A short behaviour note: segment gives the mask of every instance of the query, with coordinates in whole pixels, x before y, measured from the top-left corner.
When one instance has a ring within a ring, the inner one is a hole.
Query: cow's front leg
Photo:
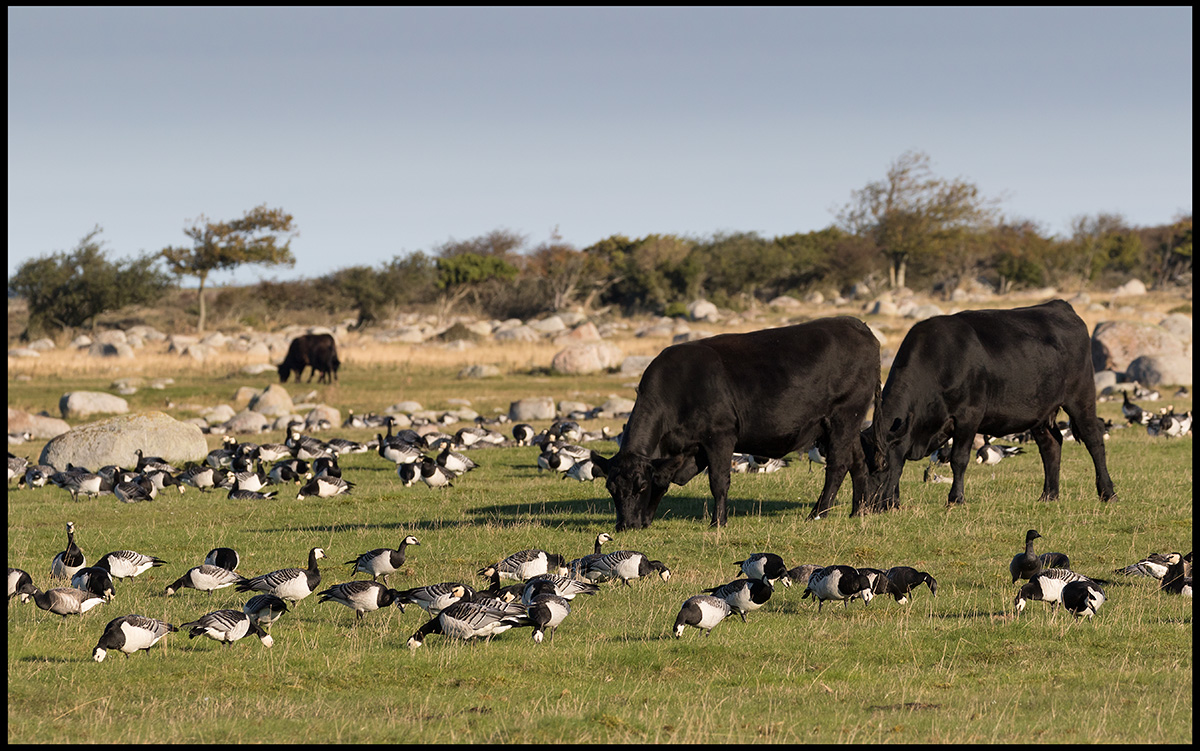
[[[1045,501],[1056,501],[1059,496],[1059,485],[1061,454],[1062,434],[1051,417],[1047,422],[1040,426],[1033,428],[1031,432],[1039,450],[1043,464],[1044,474],[1044,482],[1043,491],[1040,500]]]
[[[703,447],[708,461],[708,466],[710,490],[714,500],[714,507],[710,526],[714,527],[727,525],[727,504],[731,475],[731,467],[734,445],[733,441],[722,441]]]

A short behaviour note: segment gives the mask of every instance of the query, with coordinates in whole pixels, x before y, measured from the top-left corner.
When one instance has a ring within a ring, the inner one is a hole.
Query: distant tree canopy
[[[628,314],[672,312],[698,296],[737,310],[784,295],[802,296],[815,290],[834,295],[856,288],[909,287],[948,295],[964,284],[981,282],[1002,293],[1050,285],[1064,290],[1115,286],[1135,276],[1153,287],[1192,281],[1192,219],[1188,213],[1158,227],[1131,227],[1121,215],[1101,212],[1074,218],[1069,237],[1051,236],[1032,220],[1001,216],[995,199],[983,196],[972,182],[935,175],[928,154],[907,151],[889,165],[883,178],[854,191],[826,229],[769,237],[753,232],[720,232],[706,238],[654,233],[636,239],[616,233],[580,249],[563,240],[556,227],[547,240],[531,247],[527,236],[504,228],[401,255],[375,266],[359,265],[333,270],[314,280],[258,283],[253,294],[236,295],[231,287],[216,297],[223,315],[267,322],[283,320],[283,313],[308,309],[357,314],[357,327],[371,326],[417,305],[433,308],[443,319],[459,308],[494,318],[529,317],[576,307],[591,310],[612,305]],[[30,299],[31,327],[85,325],[97,314],[162,289],[151,259],[129,264],[107,264],[94,241],[99,229],[84,239],[69,262],[61,254],[28,262],[10,281],[10,290]],[[292,216],[260,205],[232,222],[214,222],[201,217],[184,230],[193,246],[165,248],[160,254],[175,274],[193,276],[200,280],[200,330],[206,326],[204,288],[210,272],[252,263],[293,265],[289,241],[296,235]],[[89,285],[78,285],[84,265],[92,269]],[[99,295],[100,288],[121,294]]]
[[[52,330],[86,326],[94,323],[97,315],[130,305],[151,303],[157,300],[170,284],[171,277],[158,267],[156,254],[145,255],[123,262],[111,262],[106,257],[98,236],[103,230],[98,226],[80,240],[75,249],[23,262],[9,282],[9,290],[27,300],[30,315],[26,336],[41,334]]]
[[[265,204],[247,211],[241,219],[225,222],[209,221],[202,215],[183,231],[193,242],[191,247],[166,247],[160,252],[175,273],[182,276],[193,276],[198,279],[199,317],[197,331],[204,332],[206,322],[205,285],[211,271],[229,269],[246,264],[293,265],[295,260],[290,251],[290,241],[295,235],[292,216],[281,209],[268,209]]]

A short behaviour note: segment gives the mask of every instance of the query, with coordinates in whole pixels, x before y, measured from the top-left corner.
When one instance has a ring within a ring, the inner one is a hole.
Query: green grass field
[[[651,529],[621,532],[606,550],[635,549],[668,563],[674,574],[577,598],[552,643],[534,644],[527,629],[514,629],[487,643],[457,643],[433,635],[414,653],[405,641],[428,617],[417,608],[371,612],[357,627],[351,610],[310,596],[275,624],[271,650],[250,637],[229,647],[172,633],[148,652],[94,663],[91,651],[109,619],[134,612],[178,624],[248,599],[231,588],[208,595],[190,589],[166,598],[163,588],[219,544],[239,549],[245,576],[304,564],[310,546],[325,547],[322,587],[351,579],[344,562],[374,547],[395,547],[406,533],[421,539],[391,583],[397,589],[456,579],[485,587],[476,570],[520,549],[540,548],[574,557],[590,552],[596,533],[613,530],[613,507],[602,483],[583,484],[536,471],[536,448],[487,449],[470,452],[481,467],[442,491],[401,486],[392,466],[373,454],[343,457],[344,477],[358,484],[350,497],[297,501],[291,485],[269,502],[230,501],[221,494],[166,495],[151,503],[124,505],[109,496],[73,503],[61,489],[9,490],[8,560],[47,589],[50,559],[65,546],[65,522],[75,521],[78,542],[91,561],[111,550],[129,548],[166,559],[170,564],[117,584],[115,601],[67,619],[12,601],[8,619],[8,741],[21,743],[302,742],[855,742],[1188,742],[1192,737],[1192,600],[1164,595],[1150,579],[1129,581],[1109,572],[1150,552],[1189,551],[1192,545],[1192,439],[1153,439],[1137,428],[1114,431],[1107,455],[1120,500],[1102,505],[1095,497],[1091,464],[1081,445],[1065,445],[1061,501],[1040,504],[1041,464],[1034,448],[993,468],[970,466],[965,507],[946,509],[947,485],[920,483],[922,465],[910,462],[902,483],[902,510],[850,520],[848,479],[828,520],[805,522],[823,475],[801,458],[779,474],[733,476],[730,524],[719,531],[707,527],[709,493],[703,478],[669,492]],[[738,560],[759,550],[780,553],[789,564],[912,565],[936,576],[938,596],[921,587],[907,607],[884,598],[818,610],[797,588],[781,589],[744,623],[734,615],[707,636],[691,628],[675,641],[670,628],[684,599],[736,577]],[[331,405],[367,412],[409,397],[437,409],[451,396],[467,396],[481,414],[503,411],[519,396],[589,399],[633,392],[616,376],[574,379],[511,375],[465,386],[444,372],[409,371],[397,382],[378,383],[383,369],[361,368],[321,394]],[[1098,617],[1079,622],[1036,601],[1016,618],[1007,564],[1032,526],[1043,534],[1036,551],[1065,551],[1079,573],[1113,579]],[[227,400],[239,380],[181,376],[165,394],[177,402]],[[53,409],[65,385],[50,379],[10,384],[10,404]],[[130,399],[134,408],[155,408],[165,393],[144,391]],[[69,387],[103,389],[111,379],[73,380]],[[366,440],[374,431],[335,430],[325,434]],[[1105,403],[1100,414],[1119,419],[1119,403]],[[283,439],[275,433],[252,437],[258,442]],[[592,444],[609,455],[615,443]]]

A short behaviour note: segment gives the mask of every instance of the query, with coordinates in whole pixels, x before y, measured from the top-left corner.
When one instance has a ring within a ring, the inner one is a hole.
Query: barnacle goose
[[[560,555],[551,553],[538,549],[527,549],[512,554],[493,565],[501,578],[522,582],[539,574],[550,573],[566,574],[566,560]],[[486,568],[479,571],[479,575],[485,575]]]
[[[1170,564],[1169,558],[1171,554],[1151,553],[1136,563],[1114,570],[1114,572],[1127,575],[1149,577],[1161,580],[1166,573]]]
[[[318,602],[336,602],[354,610],[356,615],[356,623],[362,619],[364,613],[395,604],[403,612],[404,604],[398,601],[396,591],[374,581],[355,580],[335,585],[318,593]]]
[[[139,650],[147,650],[167,634],[179,631],[178,627],[163,621],[134,614],[130,614],[112,620],[106,625],[105,629],[93,651],[93,659],[97,662],[103,662],[108,650],[117,649],[127,656]]]
[[[859,596],[867,605],[874,596],[869,578],[853,567],[845,565],[831,565],[811,575],[802,599],[811,596],[818,601],[818,611],[819,613],[825,600],[841,600],[846,607],[850,599]]]
[[[1123,395],[1122,414],[1129,424],[1147,424],[1153,415],[1130,400],[1128,390],[1123,390]]]
[[[1014,606],[1018,614],[1023,612],[1027,601],[1041,601],[1050,603],[1052,612],[1062,600],[1062,593],[1065,586],[1071,582],[1090,581],[1087,577],[1064,568],[1050,568],[1042,571],[1031,577],[1029,581],[1020,588],[1014,600]]]
[[[45,592],[40,591],[36,586],[32,586],[30,595],[39,608],[60,615],[65,619],[67,615],[84,613],[92,608],[105,602],[105,597],[71,587],[63,587],[53,588]]]
[[[738,578],[726,584],[711,588],[703,591],[728,603],[731,608],[746,622],[746,613],[759,609],[769,600],[774,590],[771,584],[755,579],[744,579]]]
[[[407,545],[421,545],[416,537],[409,535],[403,539],[397,549],[380,548],[361,554],[355,559],[344,563],[352,565],[352,577],[359,572],[369,574],[375,580],[382,575],[384,584],[388,584],[388,577],[402,566],[405,561]]]
[[[1192,576],[1188,570],[1191,556],[1191,552],[1186,556],[1181,556],[1177,553],[1173,553],[1168,556],[1168,568],[1163,578],[1161,589],[1166,592],[1181,595],[1185,597],[1192,597]]]
[[[452,482],[457,476],[454,472],[440,465],[432,457],[423,457],[419,464],[420,478],[429,488],[452,487]]]
[[[129,550],[118,550],[106,554],[97,561],[95,566],[107,570],[115,579],[123,579],[138,576],[151,568],[164,565],[168,561]]]
[[[421,449],[411,443],[394,437],[386,438],[380,434],[376,434],[378,445],[377,451],[381,457],[398,465],[405,464],[412,464],[418,462],[422,457]]]
[[[993,466],[999,463],[1005,458],[1017,455],[1023,453],[1023,448],[1019,446],[998,446],[988,443],[978,449],[976,453],[976,463]]]
[[[583,578],[583,573],[591,562],[602,555],[602,544],[611,541],[615,538],[607,533],[599,533],[594,541],[594,552],[571,561],[567,565],[568,575],[574,578]]]
[[[243,612],[257,625],[268,631],[272,623],[288,611],[286,602],[273,594],[266,593],[257,595],[249,599],[243,607]]]
[[[207,492],[215,486],[215,474],[216,470],[210,466],[197,465],[184,470],[177,478],[182,483],[193,486],[202,492]]]
[[[534,586],[526,589],[533,594],[527,601],[527,617],[533,628],[532,638],[535,643],[541,643],[547,630],[549,631],[548,641],[552,642],[556,629],[571,612],[570,604],[568,598],[555,594],[553,584],[536,578],[529,583]]]
[[[176,474],[179,470],[159,456],[152,456],[148,457],[143,455],[143,452],[140,448],[134,451],[138,459],[133,471],[140,473],[147,469],[159,469]]]
[[[1074,615],[1076,619],[1085,616],[1090,620],[1096,613],[1106,598],[1102,588],[1095,582],[1091,580],[1069,582],[1062,590],[1061,597],[1064,607]]]
[[[781,557],[772,553],[755,553],[742,561],[736,561],[735,564],[740,565],[742,572],[749,578],[764,582],[774,586],[775,582],[781,580],[785,587],[791,587],[791,582],[788,576],[788,570]]]
[[[260,460],[255,471],[234,472],[234,490],[242,490],[256,492],[267,486],[268,482],[267,475]]]
[[[115,595],[112,575],[104,568],[97,566],[83,567],[71,577],[71,585],[75,588],[101,596],[107,601],[112,599]]]
[[[643,552],[624,550],[604,554],[590,563],[584,573],[584,577],[593,582],[606,581],[619,578],[626,587],[630,581],[657,572],[663,581],[669,581],[671,574],[670,569],[660,561],[649,559]]]
[[[67,548],[54,556],[51,566],[51,577],[57,579],[64,579],[68,580],[81,568],[87,566],[85,554],[76,543],[74,537],[74,523],[69,521],[66,525],[68,541]]]
[[[190,569],[177,580],[165,588],[165,595],[170,596],[182,588],[191,588],[201,591],[207,591],[211,597],[213,591],[231,586],[245,580],[242,576],[229,569],[209,564],[203,564]]]
[[[410,487],[421,478],[419,464],[413,463],[407,464],[397,464],[397,473],[404,487]]]
[[[83,494],[90,497],[95,497],[101,493],[102,477],[98,474],[82,471],[68,474],[63,478],[61,486],[69,491],[73,501],[78,501],[78,495]]]
[[[475,594],[475,590],[466,585],[455,582],[443,582],[437,584],[422,586],[398,592],[398,600],[405,604],[415,604],[432,616],[436,616],[444,609],[450,605]]]
[[[297,500],[303,500],[306,496],[325,497],[331,497],[344,494],[349,494],[355,484],[336,477],[321,476],[314,477],[300,489],[297,495]]]
[[[674,623],[673,634],[674,638],[680,638],[686,626],[691,626],[705,631],[705,636],[711,634],[712,629],[735,611],[726,600],[710,595],[695,595],[684,602]]]
[[[518,423],[512,427],[512,433],[516,441],[518,446],[527,446],[531,444],[536,433],[533,427],[526,423]]]
[[[251,633],[257,636],[265,647],[272,647],[273,638],[244,612],[228,609],[223,609],[208,613],[195,621],[181,624],[178,629],[188,629],[189,639],[204,635],[227,646]]]
[[[22,569],[9,567],[8,572],[8,599],[10,600],[17,595],[22,603],[28,602],[31,598],[34,587],[30,575]]]
[[[114,485],[113,491],[118,500],[125,503],[134,503],[154,500],[157,491],[149,481],[127,481],[119,482]]]
[[[591,482],[600,477],[605,477],[603,470],[590,459],[585,459],[572,464],[563,475],[564,479],[568,477],[575,479],[581,482]]]
[[[229,491],[227,498],[231,500],[270,500],[274,498],[278,495],[278,491],[269,491],[265,493],[261,492],[234,488]],[[298,495],[298,500],[302,497]]]
[[[414,650],[422,646],[425,638],[431,634],[441,634],[448,637],[466,640],[474,638],[489,638],[513,627],[527,624],[527,617],[512,614],[476,602],[458,601],[447,606],[413,634],[408,641],[408,647]]]
[[[477,463],[461,452],[453,451],[448,444],[436,457],[436,463],[448,470],[456,475],[460,475],[478,467]]]
[[[226,547],[218,547],[209,551],[202,563],[217,566],[224,568],[230,571],[236,571],[240,562],[240,558],[236,550]]]
[[[316,546],[309,551],[308,569],[294,568],[287,568],[274,571],[236,583],[236,590],[240,592],[255,591],[271,593],[285,600],[296,602],[310,595],[319,586],[321,579],[317,561],[326,557],[324,550]]]
[[[488,595],[500,601],[508,602],[520,599],[524,590],[524,583],[522,582],[502,588],[500,584],[501,578],[495,565],[486,567],[480,572],[480,576],[488,578],[490,583],[488,588],[484,592]],[[473,599],[469,595],[466,599]]]

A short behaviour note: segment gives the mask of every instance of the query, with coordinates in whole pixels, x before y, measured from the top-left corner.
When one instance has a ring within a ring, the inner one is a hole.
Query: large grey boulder
[[[145,455],[160,456],[169,462],[178,463],[203,460],[208,452],[207,442],[198,426],[178,421],[159,410],[120,416],[78,426],[50,440],[43,449],[39,462],[52,465],[61,470],[69,463],[94,470],[109,464],[132,467],[137,463],[136,449],[142,449]]]
[[[591,343],[570,345],[553,356],[551,364],[552,371],[568,375],[586,374],[604,371],[611,367],[618,367],[623,357],[619,348],[608,342]]]
[[[43,415],[36,415],[8,407],[8,432],[13,433],[29,432],[37,439],[46,439],[55,437],[70,430],[70,425],[64,420]]]
[[[688,304],[686,309],[692,321],[701,321],[713,323],[719,321],[720,315],[717,306],[709,301],[702,299],[698,299]]]
[[[1135,359],[1127,368],[1126,378],[1150,387],[1165,385],[1192,386],[1192,358],[1181,355],[1163,355],[1161,356],[1142,356]]]
[[[269,417],[273,417],[294,412],[294,404],[286,389],[278,384],[271,384],[249,401],[249,409]]]
[[[551,420],[557,417],[555,401],[550,397],[531,397],[512,402],[509,409],[509,420],[516,422],[521,422],[535,420]]]
[[[227,434],[256,434],[267,430],[271,423],[263,414],[248,409],[244,409],[231,417],[221,424],[222,431]]]
[[[77,391],[66,393],[60,398],[59,407],[62,418],[69,420],[84,419],[96,414],[123,414],[128,413],[129,409],[127,401],[119,396],[102,392]]]
[[[1186,345],[1174,334],[1164,328],[1153,324],[1133,321],[1107,321],[1098,323],[1093,332],[1091,343],[1093,366],[1096,371],[1108,369],[1124,372],[1133,360],[1143,355],[1158,357],[1183,355],[1190,358],[1190,347]]]

